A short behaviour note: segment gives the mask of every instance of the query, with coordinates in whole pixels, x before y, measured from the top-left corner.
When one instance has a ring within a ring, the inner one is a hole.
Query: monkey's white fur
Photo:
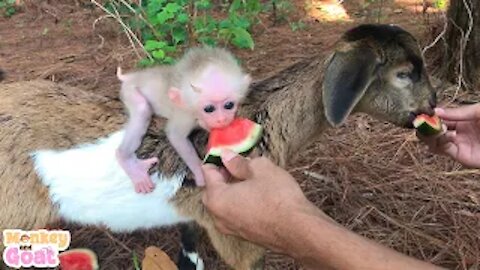
[[[67,150],[41,150],[32,154],[34,161],[35,168],[42,182],[48,187],[52,202],[58,206],[60,215],[67,220],[90,225],[104,225],[114,231],[129,231],[137,229],[165,226],[187,221],[188,218],[180,216],[169,201],[182,185],[183,175],[177,175],[171,178],[167,178],[157,174],[152,175],[152,179],[156,185],[154,191],[148,194],[140,194],[136,193],[130,180],[118,164],[115,157],[115,152],[123,138],[124,130],[112,134],[93,143],[83,144]]]

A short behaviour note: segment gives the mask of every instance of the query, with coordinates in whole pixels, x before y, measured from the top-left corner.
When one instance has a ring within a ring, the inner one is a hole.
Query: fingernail
[[[223,162],[228,162],[237,156],[237,153],[234,152],[230,150],[226,149],[227,150],[222,150],[221,154],[221,158]]]
[[[204,170],[210,170],[214,169],[213,170],[217,169],[217,166],[213,165],[214,164],[206,163],[208,164],[203,164],[202,167]]]

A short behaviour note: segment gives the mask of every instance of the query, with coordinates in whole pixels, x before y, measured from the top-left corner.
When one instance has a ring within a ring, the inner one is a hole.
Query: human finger
[[[224,165],[230,174],[236,178],[243,180],[246,179],[251,178],[252,174],[249,164],[249,160],[239,155],[232,151],[228,150],[224,150],[221,154],[222,161]]]
[[[450,120],[463,121],[480,119],[480,104],[473,104],[475,105],[461,106],[463,107],[453,108],[437,108],[435,109],[435,113],[441,118],[446,120]]]

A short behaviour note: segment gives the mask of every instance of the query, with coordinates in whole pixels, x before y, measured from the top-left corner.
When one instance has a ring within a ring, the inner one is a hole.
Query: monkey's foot
[[[120,165],[125,172],[129,177],[134,185],[136,193],[147,193],[152,192],[155,186],[148,173],[148,171],[154,164],[158,162],[158,158],[155,157],[153,158],[142,160],[135,157],[123,158],[117,154],[117,159]]]

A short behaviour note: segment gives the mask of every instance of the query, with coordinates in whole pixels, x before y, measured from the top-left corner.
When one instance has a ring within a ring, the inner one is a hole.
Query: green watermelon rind
[[[219,166],[223,164],[221,160],[221,154],[222,150],[227,149],[244,156],[249,154],[253,149],[260,139],[262,135],[263,131],[263,127],[259,124],[255,123],[249,135],[240,143],[233,145],[224,145],[212,147],[205,156],[202,163],[211,163]]]
[[[418,117],[418,118],[414,120],[413,124],[419,133],[425,136],[431,136],[439,134],[442,130],[442,128],[440,120],[437,116],[435,120],[438,120],[438,126],[434,126],[428,123],[425,118]]]

